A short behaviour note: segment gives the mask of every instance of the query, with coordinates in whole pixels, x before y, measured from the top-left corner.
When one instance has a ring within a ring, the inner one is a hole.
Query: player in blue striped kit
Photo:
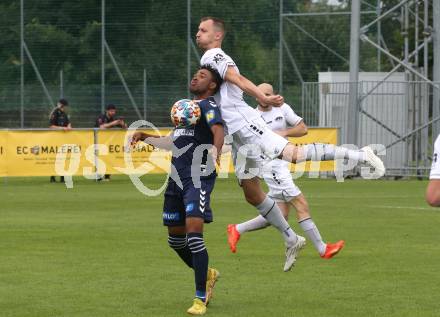
[[[156,146],[162,146],[167,143],[172,147],[171,173],[164,196],[163,221],[164,225],[168,227],[168,239],[169,245],[189,267],[194,270],[195,276],[196,292],[194,302],[187,312],[196,315],[203,315],[206,311],[206,306],[212,294],[212,289],[219,275],[218,271],[212,268],[208,268],[208,254],[203,237],[203,229],[204,223],[209,223],[213,221],[210,203],[210,195],[213,190],[217,174],[216,174],[214,160],[219,161],[224,139],[224,132],[222,118],[214,100],[211,96],[215,94],[221,83],[221,79],[217,72],[208,66],[202,66],[196,73],[191,81],[190,90],[195,96],[195,100],[201,111],[200,119],[197,124],[185,127],[176,127],[170,136],[159,140],[152,135],[140,132],[135,133],[132,138],[133,144],[140,140]],[[213,159],[212,148],[217,155]]]

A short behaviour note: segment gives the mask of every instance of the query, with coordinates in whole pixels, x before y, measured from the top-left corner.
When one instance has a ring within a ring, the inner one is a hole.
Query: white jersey
[[[433,154],[432,163],[430,174],[430,179],[440,179],[440,135],[438,135],[436,140],[434,144],[434,150]]]
[[[295,113],[292,109],[288,104],[285,103],[279,107],[272,107],[272,109],[268,111],[262,111],[257,108],[261,116],[272,131],[284,130],[290,127],[293,127],[299,124],[303,119]]]
[[[225,134],[232,134],[239,130],[251,121],[259,117],[260,116],[258,112],[247,104],[243,99],[243,91],[236,85],[226,81],[224,81],[218,93],[214,97],[221,111],[222,118],[225,124]],[[218,71],[221,77],[224,79],[228,67],[231,66],[239,73],[239,69],[231,58],[220,48],[213,48],[205,52],[201,59],[201,65],[209,65]]]
[[[267,125],[272,131],[283,130],[298,125],[303,119],[295,113],[292,109],[288,104],[284,103],[281,107],[272,107],[272,109],[268,111],[262,111],[258,109],[257,110]],[[276,159],[268,163],[273,168],[280,168],[284,167],[287,168],[289,163],[286,161],[280,159]]]

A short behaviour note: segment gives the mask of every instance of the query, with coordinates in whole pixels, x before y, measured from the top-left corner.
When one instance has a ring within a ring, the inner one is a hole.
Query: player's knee
[[[439,207],[440,205],[440,184],[439,180],[430,180],[427,187],[425,195],[425,198],[428,204],[433,207]]]
[[[168,237],[168,244],[172,249],[177,250],[185,248],[187,244],[187,239],[186,235],[171,235],[171,233]]]
[[[310,216],[309,207],[307,202],[304,197],[300,196],[292,202],[292,204],[296,210],[297,216],[298,219],[302,219],[309,218]]]
[[[264,200],[264,196],[263,196],[256,194],[248,194],[250,195],[245,195],[246,201],[250,204],[254,206],[258,205]]]
[[[282,159],[289,162],[296,162],[298,159],[298,147],[291,143],[288,143],[284,149],[280,157]]]
[[[195,217],[187,217],[186,222],[186,228],[187,232],[192,232],[201,233],[203,232],[204,220],[203,218]]]
[[[300,210],[301,209],[297,209],[297,217],[299,220],[303,219],[310,218],[310,212],[309,214],[308,210],[304,209]]]
[[[262,203],[266,197],[266,195],[260,188],[256,188],[252,190],[250,190],[248,189],[244,191],[245,198],[248,203],[254,206],[256,206]]]
[[[437,195],[433,195],[427,194],[425,198],[428,204],[433,207],[439,207],[440,205],[440,197]]]

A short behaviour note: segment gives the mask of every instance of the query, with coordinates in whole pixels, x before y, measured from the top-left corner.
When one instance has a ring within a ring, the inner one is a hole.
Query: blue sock
[[[168,241],[169,245],[190,268],[194,267],[193,266],[192,255],[187,243],[187,239],[186,235],[173,235],[169,234]]]
[[[206,301],[206,283],[207,279],[208,263],[209,259],[207,250],[205,246],[202,233],[195,233],[191,232],[187,234],[188,246],[191,251],[192,255],[192,263],[195,274],[196,297],[201,299],[202,301]]]

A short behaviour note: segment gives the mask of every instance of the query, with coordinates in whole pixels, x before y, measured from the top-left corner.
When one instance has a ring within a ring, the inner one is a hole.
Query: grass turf
[[[222,275],[215,289],[215,296],[206,313],[211,316],[347,316],[438,316],[440,309],[440,262],[439,241],[440,211],[427,206],[423,199],[426,181],[347,181],[339,184],[332,180],[301,180],[297,182],[309,201],[313,217],[324,238],[329,241],[346,239],[346,248],[331,261],[319,258],[311,243],[302,251],[295,268],[289,273],[282,272],[284,248],[279,233],[272,228],[243,235],[236,254],[231,254],[227,246],[225,230],[227,224],[240,222],[256,215],[255,210],[245,203],[235,178],[218,180],[212,199],[215,222],[207,226],[205,235],[211,265],[219,269]],[[46,178],[0,180],[0,316],[31,316],[183,316],[191,303],[194,290],[192,273],[167,245],[167,235],[161,220],[162,197],[146,197],[139,193],[126,177],[114,177],[110,183],[98,183],[75,178],[74,189],[67,189],[61,184],[50,184]],[[152,187],[159,188],[164,176],[150,176],[143,181]],[[291,217],[291,222],[296,231],[302,233]]]

